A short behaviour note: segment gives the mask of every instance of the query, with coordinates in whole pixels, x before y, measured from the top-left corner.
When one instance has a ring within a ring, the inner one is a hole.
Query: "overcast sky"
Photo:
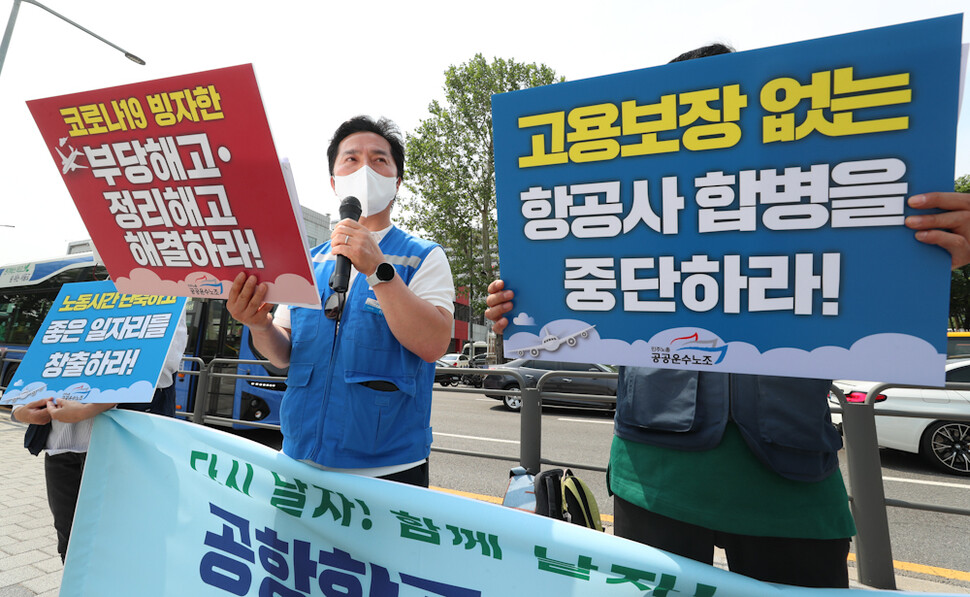
[[[320,212],[337,214],[337,200],[330,189],[325,152],[328,139],[340,121],[360,113],[391,117],[405,131],[412,131],[427,114],[428,102],[442,96],[443,70],[477,54],[547,64],[568,81],[662,64],[686,50],[717,41],[748,50],[962,12],[967,0],[817,0],[807,3],[754,0],[609,1],[434,1],[339,3],[315,0],[169,0],[160,4],[125,0],[42,0],[45,5],[145,60],[147,66],[138,66],[113,49],[33,5],[22,3],[0,78],[0,265],[64,255],[68,242],[89,237],[24,102],[29,100],[247,63],[253,64],[279,156],[291,160],[301,203]],[[965,98],[959,126],[956,175],[970,174],[970,112]],[[0,32],[13,1],[0,0]],[[970,41],[970,27],[964,21],[963,42]]]

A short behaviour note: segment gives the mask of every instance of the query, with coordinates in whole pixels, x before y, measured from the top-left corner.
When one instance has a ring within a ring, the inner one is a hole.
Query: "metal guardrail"
[[[883,589],[896,589],[888,524],[887,506],[949,513],[970,516],[970,510],[953,508],[889,499],[885,496],[875,423],[875,398],[890,388],[917,388],[922,386],[883,383],[869,389],[863,402],[848,403],[841,388],[833,384],[832,391],[839,403],[839,408],[833,411],[841,411],[849,480],[852,493],[850,506],[857,526],[856,546],[859,581],[866,585]],[[878,416],[896,416],[942,420],[970,420],[970,416],[965,417],[954,413],[916,413],[879,408]],[[950,382],[944,387],[955,390],[970,390],[970,384]]]
[[[835,393],[843,407],[843,431],[849,479],[853,494],[850,507],[857,528],[856,543],[858,578],[862,584],[891,591],[896,588],[881,466],[872,403],[853,403],[851,409],[844,410],[848,404],[841,390],[833,385]]]
[[[540,470],[541,463],[572,468],[605,472],[607,467],[583,463],[571,463],[541,458],[541,396],[548,396],[563,400],[577,399],[586,402],[595,401],[610,402],[611,398],[582,394],[543,392],[542,388],[550,378],[561,377],[614,378],[617,374],[565,371],[550,371],[541,376],[535,387],[529,387],[522,373],[515,369],[494,369],[447,367],[436,368],[436,373],[454,374],[459,377],[466,375],[484,376],[495,375],[510,376],[517,381],[521,390],[513,390],[449,387],[447,391],[461,393],[499,395],[521,395],[523,399],[520,428],[520,449],[519,464],[534,474]],[[184,416],[194,422],[201,424],[209,423],[223,426],[242,425],[251,427],[279,430],[279,425],[231,418],[208,414],[211,380],[221,378],[261,381],[285,381],[285,377],[241,374],[215,371],[217,368],[242,364],[266,365],[269,361],[257,360],[213,359],[207,364],[196,358],[186,358],[183,360],[199,363],[200,371],[186,371],[180,369],[179,373],[192,374],[199,376],[192,414]],[[501,460],[511,460],[507,455],[440,448],[432,446],[432,451]],[[434,389],[444,391],[444,387]]]
[[[522,391],[523,404],[522,402],[521,439],[523,457],[519,464],[534,474],[538,473],[542,463],[571,468],[578,468],[602,472],[606,472],[606,467],[598,465],[583,464],[549,460],[541,458],[541,418],[542,396],[553,394],[543,392],[544,386],[554,378],[575,377],[615,379],[618,375],[614,373],[548,371],[541,376],[534,387]],[[586,395],[556,395],[567,397],[581,397],[584,401],[598,397]],[[601,401],[605,403],[608,399],[604,397]]]
[[[202,387],[202,382],[205,378],[205,372],[207,368],[206,364],[203,359],[196,357],[185,357],[183,356],[179,370],[176,372],[176,376],[181,375],[195,376],[198,378],[197,387],[198,394],[198,387]],[[203,419],[198,418],[195,413],[178,413],[177,411],[176,416],[182,416],[194,422],[198,422],[202,423]],[[185,370],[183,367],[185,362],[193,363],[198,366],[198,370]]]

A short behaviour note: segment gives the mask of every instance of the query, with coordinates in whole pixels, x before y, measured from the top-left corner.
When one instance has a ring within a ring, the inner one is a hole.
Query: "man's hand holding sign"
[[[951,192],[934,192],[914,196],[908,199],[908,205],[915,209],[938,209],[943,211],[939,213],[914,215],[907,217],[906,224],[911,229],[918,230],[915,236],[917,240],[929,244],[937,245],[947,250],[951,256],[951,265],[953,269],[970,264],[970,194]]]

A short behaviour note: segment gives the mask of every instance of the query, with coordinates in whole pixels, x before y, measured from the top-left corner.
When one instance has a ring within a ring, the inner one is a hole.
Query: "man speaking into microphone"
[[[428,487],[429,478],[428,460],[432,438],[430,415],[435,360],[446,352],[452,333],[454,284],[446,256],[439,245],[409,234],[392,225],[390,214],[404,171],[404,148],[400,133],[391,121],[359,116],[340,124],[327,148],[332,188],[341,199],[340,220],[328,241],[309,252],[325,306],[322,310],[281,306],[271,315],[272,305],[263,302],[267,288],[252,275],[238,274],[226,304],[233,316],[249,328],[256,348],[277,367],[290,367],[280,413],[284,454],[315,466]]]

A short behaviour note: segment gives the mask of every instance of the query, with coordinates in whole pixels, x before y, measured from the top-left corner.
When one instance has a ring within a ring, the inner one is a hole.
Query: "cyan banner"
[[[453,597],[548,595],[583,597],[670,595],[702,597],[901,595],[897,592],[848,590],[815,590],[766,584],[597,531],[505,507],[411,486],[317,469],[258,444],[221,431],[150,414],[113,410],[96,417],[62,583],[60,597],[135,595],[142,597],[262,596]]]

